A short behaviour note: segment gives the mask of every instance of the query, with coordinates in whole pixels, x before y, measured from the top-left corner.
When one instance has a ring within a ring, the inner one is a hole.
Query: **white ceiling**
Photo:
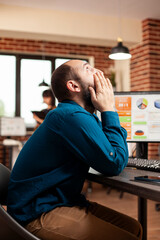
[[[142,20],[148,18],[153,18],[160,19],[160,0],[0,0],[1,5],[2,4],[13,5],[30,7],[39,8],[52,9],[57,10],[70,11],[100,15],[104,15],[117,17],[121,17],[132,18]]]

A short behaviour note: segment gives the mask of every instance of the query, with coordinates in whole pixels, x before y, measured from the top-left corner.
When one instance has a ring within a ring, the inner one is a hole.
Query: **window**
[[[15,116],[15,89],[16,83],[15,85],[16,77],[16,58],[15,56],[7,55],[0,55],[0,116],[7,116],[11,117]]]
[[[62,64],[72,59],[73,58],[66,58],[50,56],[45,56],[45,59],[42,59],[42,56],[35,55],[31,55],[11,54],[13,55],[1,53],[0,56],[0,116],[8,116],[12,117],[16,116],[20,116],[24,118],[26,125],[28,129],[33,129],[36,124],[31,111],[36,110],[38,111],[47,108],[43,102],[42,93],[47,87],[39,87],[39,85],[43,80],[50,85],[52,71]],[[56,99],[56,104],[58,103]],[[88,61],[87,59],[84,60]]]
[[[55,60],[55,70],[57,68],[64,63],[72,59],[68,59],[58,58],[56,59]]]
[[[50,85],[51,75],[51,61],[43,60],[23,59],[21,61],[21,96],[20,100],[21,104],[21,115],[25,120],[27,127],[34,127],[35,123],[35,120],[33,119],[32,110],[36,110],[39,111],[47,107],[42,101],[42,93],[45,87],[39,87],[39,85],[43,80],[49,85]]]

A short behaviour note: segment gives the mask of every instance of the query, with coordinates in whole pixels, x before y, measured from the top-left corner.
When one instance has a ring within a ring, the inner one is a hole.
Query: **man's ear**
[[[74,80],[70,80],[68,81],[67,82],[67,87],[70,91],[75,92],[80,92],[81,90],[79,85],[78,82],[77,82]]]

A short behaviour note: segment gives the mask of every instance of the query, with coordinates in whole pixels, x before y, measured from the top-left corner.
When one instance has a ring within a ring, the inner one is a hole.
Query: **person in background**
[[[43,240],[138,240],[142,239],[142,231],[140,223],[135,219],[94,202],[88,201],[81,192],[90,167],[107,176],[112,176],[117,175],[124,169],[128,162],[127,133],[125,129],[120,125],[118,114],[114,111],[114,96],[112,86],[108,78],[107,80],[101,71],[80,60],[72,60],[58,67],[53,73],[51,84],[53,92],[59,103],[56,109],[50,111],[43,122],[25,144],[18,157],[11,174],[8,190],[8,197],[7,212],[28,230]],[[94,113],[95,109],[101,112],[102,123]]]
[[[41,112],[43,112],[45,117],[49,111],[54,109],[56,108],[55,103],[55,99],[53,95],[53,93],[51,89],[46,89],[48,90],[43,91],[42,95],[43,99],[43,102],[47,104],[48,107],[47,108],[42,110]],[[36,124],[35,130],[42,122],[43,124],[44,118],[42,119],[39,117],[34,113],[33,112],[33,117],[37,122],[37,126]]]

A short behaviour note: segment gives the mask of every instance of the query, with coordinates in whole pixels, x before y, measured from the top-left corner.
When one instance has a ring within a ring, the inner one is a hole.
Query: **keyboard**
[[[152,160],[137,158],[129,158],[128,161],[127,167],[131,167],[143,170],[151,171],[156,172],[160,172],[160,160]]]

